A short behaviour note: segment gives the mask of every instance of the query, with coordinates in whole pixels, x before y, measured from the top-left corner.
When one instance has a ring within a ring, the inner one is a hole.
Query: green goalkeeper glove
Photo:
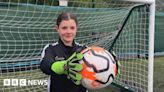
[[[79,72],[83,69],[83,66],[80,64],[76,62],[80,60],[83,58],[83,54],[75,52],[66,60],[60,61],[58,61],[54,62],[51,67],[51,70],[55,72],[57,74],[66,74],[70,80],[71,79],[76,85],[80,85],[80,82],[82,78],[82,76]]]

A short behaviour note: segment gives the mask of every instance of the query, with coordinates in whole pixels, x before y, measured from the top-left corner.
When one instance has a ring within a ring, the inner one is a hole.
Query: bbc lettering
[[[5,86],[21,86],[34,85],[48,85],[48,80],[33,80],[19,79],[4,79],[3,84]]]
[[[10,86],[10,79],[4,79],[3,81],[3,85],[6,86]]]
[[[4,79],[3,83],[5,87],[6,86],[26,86],[26,79]]]

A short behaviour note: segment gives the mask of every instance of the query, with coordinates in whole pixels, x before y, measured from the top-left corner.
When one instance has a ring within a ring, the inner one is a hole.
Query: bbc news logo
[[[48,80],[34,80],[20,79],[4,79],[3,82],[3,86],[27,86],[40,85],[48,85]]]

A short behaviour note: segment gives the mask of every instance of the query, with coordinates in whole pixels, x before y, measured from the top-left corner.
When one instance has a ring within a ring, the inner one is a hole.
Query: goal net
[[[77,32],[76,40],[77,42],[88,45],[88,46],[95,45],[103,47],[109,50],[112,50],[116,53],[117,57],[121,64],[121,69],[120,73],[117,77],[113,83],[113,85],[129,90],[139,92],[147,92],[152,82],[149,81],[151,78],[150,70],[152,70],[150,64],[152,60],[150,53],[153,48],[151,45],[153,38],[150,37],[150,24],[151,22],[149,18],[151,15],[151,3],[147,2],[137,3],[139,2],[130,2],[134,0],[130,0],[76,0],[68,0],[66,6],[58,6],[59,2],[56,0],[1,0],[0,3],[0,69],[0,92],[47,92],[47,82],[48,76],[42,73],[39,67],[41,55],[44,46],[49,43],[52,43],[58,40],[58,34],[54,28],[56,23],[55,22],[58,15],[62,12],[72,12],[77,16],[79,23],[78,34]],[[109,87],[99,90],[93,92],[107,92],[111,90],[109,85]],[[150,46],[152,48],[150,51]]]

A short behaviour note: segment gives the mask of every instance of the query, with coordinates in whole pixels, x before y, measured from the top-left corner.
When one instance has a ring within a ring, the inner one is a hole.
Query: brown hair
[[[66,20],[73,19],[76,23],[77,26],[78,24],[78,23],[77,19],[75,15],[71,13],[64,12],[60,14],[57,19],[56,25],[59,26],[62,21],[62,20]]]

